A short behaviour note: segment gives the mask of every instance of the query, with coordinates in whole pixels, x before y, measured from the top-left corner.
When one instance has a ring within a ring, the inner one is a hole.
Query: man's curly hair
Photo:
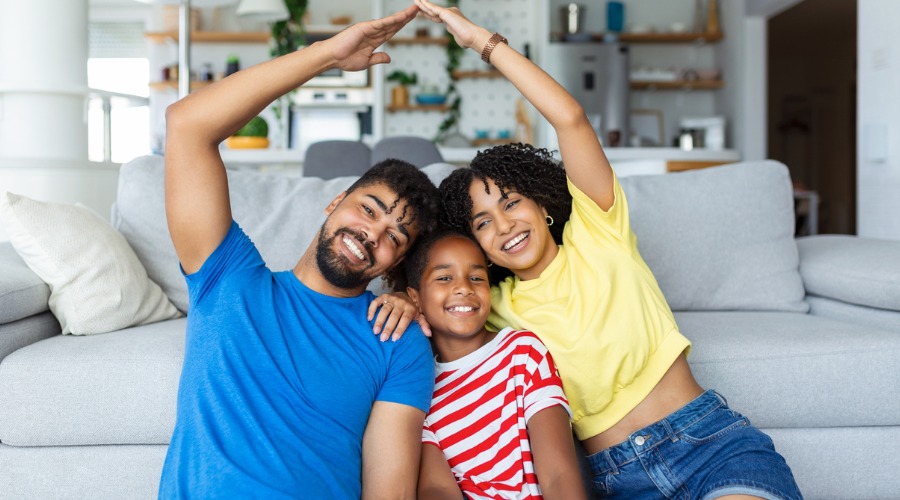
[[[495,147],[479,152],[472,161],[469,168],[455,170],[440,184],[441,204],[441,222],[448,226],[471,234],[472,201],[469,195],[469,188],[477,179],[488,193],[488,180],[492,180],[499,188],[503,197],[507,197],[510,191],[514,191],[532,200],[545,209],[555,222],[549,229],[555,242],[561,245],[563,229],[571,214],[572,198],[568,190],[565,171],[562,164],[553,159],[552,155],[547,149],[537,148],[528,144],[516,143]],[[489,271],[491,284],[496,284],[512,274],[508,269],[493,264]]]
[[[397,198],[388,208],[389,215],[403,200],[408,205],[403,213],[397,214],[398,220],[403,220],[406,225],[414,227],[420,237],[434,230],[437,225],[440,206],[439,201],[439,191],[426,174],[408,162],[396,159],[387,159],[373,166],[346,190],[348,194],[357,189],[377,184],[384,184],[396,194]],[[402,265],[396,265],[384,274],[384,279],[389,287],[398,287],[405,290],[405,274]],[[410,246],[407,253],[415,246],[415,239]]]

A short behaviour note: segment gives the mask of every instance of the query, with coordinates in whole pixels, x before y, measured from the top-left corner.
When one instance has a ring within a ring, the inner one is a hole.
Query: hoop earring
[[[493,262],[489,260],[487,262],[487,267],[489,268],[493,266]]]
[[[554,220],[551,215],[547,215],[546,218],[547,223],[548,227],[553,225],[554,221]]]

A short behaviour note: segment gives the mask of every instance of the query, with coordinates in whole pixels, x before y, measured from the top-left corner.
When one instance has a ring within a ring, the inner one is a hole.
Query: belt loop
[[[609,449],[608,449],[601,452],[609,467],[610,467],[610,471],[614,474],[618,474],[618,469],[617,465],[611,456]]]
[[[716,391],[712,389],[713,394],[718,398],[723,405],[727,407],[728,403],[725,397]]]
[[[679,441],[679,438],[672,427],[667,418],[661,421],[671,441],[675,442]]]

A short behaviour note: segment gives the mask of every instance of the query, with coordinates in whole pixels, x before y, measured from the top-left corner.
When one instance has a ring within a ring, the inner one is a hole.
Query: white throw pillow
[[[3,191],[0,195],[0,219],[13,246],[29,267],[48,284],[51,290],[48,306],[61,324],[63,334],[87,335],[107,332],[179,317],[180,313],[156,284],[149,279],[145,269],[122,235],[99,216],[82,206],[41,202]]]

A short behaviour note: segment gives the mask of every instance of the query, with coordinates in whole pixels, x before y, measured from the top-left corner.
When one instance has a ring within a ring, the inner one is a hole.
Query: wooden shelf
[[[721,41],[724,37],[723,32],[717,33],[622,33],[618,35],[619,41],[626,43],[645,44],[692,43],[712,43]],[[565,42],[565,34],[557,32],[550,35],[553,42]],[[598,42],[604,40],[605,33],[591,33],[591,41]],[[572,43],[578,43],[577,40]]]
[[[192,43],[268,43],[271,34],[264,32],[225,32],[197,31],[191,33],[191,39]],[[167,31],[165,32],[146,32],[144,35],[146,39],[156,43],[164,43],[170,40],[174,41],[178,41],[178,32],[174,31]]]
[[[156,90],[177,90],[178,86],[178,82],[173,80],[171,81],[149,82],[149,88]],[[208,86],[214,82],[200,81],[191,81],[190,86],[191,90],[199,89]]]
[[[620,41],[630,43],[692,43],[696,42],[703,43],[709,43],[721,41],[725,35],[720,32],[715,34],[701,33],[625,33],[620,35]]]
[[[457,79],[489,78],[499,78],[503,77],[502,73],[497,70],[482,70],[462,71],[458,70],[453,72],[453,77]]]
[[[630,81],[630,88],[633,90],[717,90],[724,87],[724,82],[721,80],[700,80],[696,81]]]
[[[431,112],[435,111],[440,112],[445,112],[449,110],[449,105],[445,104],[437,105],[395,105],[391,104],[391,105],[386,106],[386,111],[392,113],[402,111],[416,111]]]
[[[421,44],[446,46],[448,42],[447,37],[395,37],[385,42],[389,45],[416,45]]]

